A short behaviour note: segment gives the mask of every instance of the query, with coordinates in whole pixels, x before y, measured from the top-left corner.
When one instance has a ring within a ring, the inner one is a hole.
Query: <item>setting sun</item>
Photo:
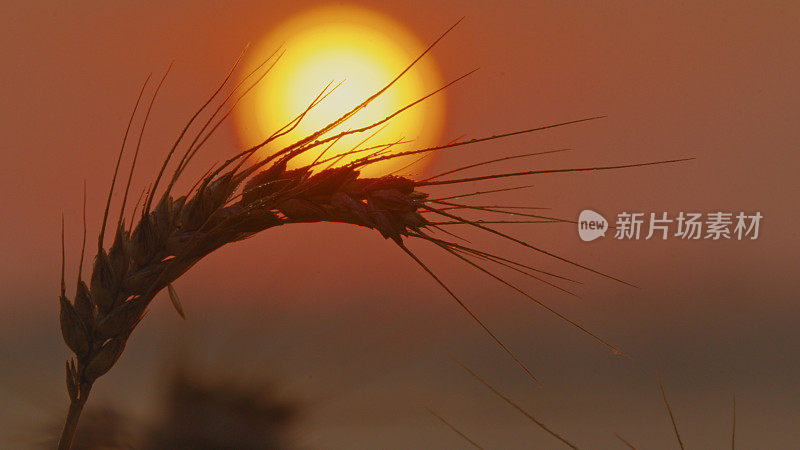
[[[263,39],[250,54],[248,67],[252,67],[283,45],[285,52],[274,68],[252,92],[238,114],[238,127],[243,143],[248,146],[260,142],[302,113],[329,83],[337,88],[312,110],[292,133],[272,143],[263,152],[272,152],[314,132],[338,118],[385,86],[424,50],[425,46],[406,29],[385,15],[358,8],[333,7],[312,10],[289,19]],[[441,92],[390,120],[387,126],[343,138],[326,153],[326,158],[352,149],[360,144],[362,148],[404,140],[413,140],[413,146],[431,145],[440,135],[444,113],[444,100]],[[426,56],[388,90],[366,108],[325,136],[374,123],[441,86],[441,81],[430,54]],[[404,166],[413,160],[399,159],[386,162],[369,169],[384,173]],[[311,163],[319,154],[318,150],[300,156],[294,161],[295,165]],[[361,153],[341,159],[340,164],[365,154]],[[362,144],[365,139],[380,129],[378,133]]]

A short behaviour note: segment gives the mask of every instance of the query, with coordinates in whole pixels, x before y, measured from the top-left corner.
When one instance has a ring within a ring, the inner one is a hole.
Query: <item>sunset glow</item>
[[[284,44],[285,53],[267,77],[252,92],[244,106],[239,109],[238,121],[241,140],[246,146],[260,142],[300,114],[329,83],[341,84],[301,122],[292,133],[272,143],[263,152],[271,152],[310,134],[339,117],[386,85],[423,51],[425,46],[402,26],[384,15],[362,9],[337,7],[312,10],[289,19],[258,43],[250,53],[248,68],[252,67]],[[374,123],[441,86],[441,79],[434,65],[432,55],[426,55],[416,66],[379,98],[343,125],[326,135]],[[414,140],[411,146],[430,145],[439,137],[444,117],[444,99],[441,93],[402,113],[360,148],[402,140]],[[377,129],[343,138],[325,156],[331,156],[354,148]],[[398,159],[370,169],[374,171],[390,171],[408,164],[412,160]],[[299,156],[294,165],[311,163],[318,155],[319,151]],[[341,160],[342,163],[366,153]]]

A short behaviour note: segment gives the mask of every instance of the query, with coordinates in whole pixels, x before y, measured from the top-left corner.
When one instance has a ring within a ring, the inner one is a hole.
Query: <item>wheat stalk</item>
[[[404,244],[409,237],[429,241],[502,281],[477,262],[497,263],[543,280],[539,275],[568,281],[572,280],[532,268],[518,262],[452,242],[431,237],[426,230],[441,230],[448,225],[469,225],[605,276],[609,276],[485,226],[493,221],[471,221],[446,209],[471,206],[431,199],[420,187],[538,174],[554,171],[534,171],[439,181],[414,179],[390,174],[373,178],[361,176],[360,169],[371,164],[408,155],[424,155],[470,144],[582,122],[590,118],[397,153],[388,152],[402,141],[362,147],[387,121],[464,77],[459,78],[370,125],[337,133],[332,132],[388,89],[451,30],[452,26],[390,83],[331,124],[257,162],[253,155],[268,143],[291,132],[336,86],[327,85],[300,116],[259,144],[208,170],[186,194],[174,198],[171,191],[194,156],[247,92],[265,76],[282,55],[276,52],[247,75],[220,103],[185,150],[161,195],[157,196],[158,186],[191,125],[220,95],[240,61],[241,55],[216,91],[191,118],[167,154],[163,165],[145,195],[139,214],[136,202],[129,226],[124,219],[131,181],[147,121],[166,72],[159,82],[147,108],[128,177],[111,244],[106,250],[104,242],[112,196],[131,125],[150,77],[143,83],[124,136],[113,175],[88,286],[79,273],[74,299],[67,298],[64,278],[63,227],[62,218],[62,268],[60,306],[60,325],[64,341],[75,356],[66,363],[66,380],[70,404],[58,448],[69,449],[79,418],[95,381],[114,366],[154,297],[165,288],[180,315],[184,313],[172,283],[208,254],[227,244],[240,241],[268,229],[294,223],[323,222],[347,223],[374,229],[400,247],[428,272],[521,368],[533,378],[533,374],[501,340]],[[346,135],[372,133],[362,144],[340,155],[325,157],[326,151]],[[320,151],[315,162],[295,169],[288,168],[291,160],[302,153]],[[627,165],[596,168],[560,169],[554,172],[609,169],[638,166]],[[343,155],[364,154],[351,163],[339,164]],[[432,213],[448,219],[438,223],[425,217]],[[480,195],[489,191],[479,191],[461,196]],[[85,194],[84,190],[84,246],[85,250]],[[501,206],[492,209],[509,215]],[[475,165],[440,174],[446,175]],[[614,347],[592,335],[616,351]]]

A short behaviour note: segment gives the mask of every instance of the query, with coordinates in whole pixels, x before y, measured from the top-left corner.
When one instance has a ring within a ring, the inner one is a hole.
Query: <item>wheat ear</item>
[[[327,85],[302,114],[259,144],[244,151],[204,173],[185,194],[174,198],[170,193],[188,164],[245,94],[259,82],[281,57],[274,53],[229,92],[189,144],[160,197],[156,191],[167,166],[193,121],[216,99],[231,74],[191,118],[170,150],[151,187],[145,194],[140,216],[133,215],[130,226],[123,220],[128,193],[144,128],[163,78],[152,97],[139,135],[111,245],[107,251],[103,241],[111,199],[127,137],[147,82],[143,85],[127,127],[113,177],[88,286],[79,276],[74,301],[66,298],[62,252],[61,327],[63,339],[75,356],[66,363],[66,379],[70,405],[58,449],[69,449],[83,407],[96,380],[113,368],[153,298],[166,287],[179,314],[184,312],[172,283],[204,257],[224,245],[245,239],[270,228],[293,223],[326,222],[346,223],[374,229],[417,261],[532,379],[533,375],[514,353],[404,244],[411,237],[442,247],[490,275],[470,257],[519,268],[527,265],[430,237],[424,230],[442,230],[446,224],[436,224],[425,218],[424,213],[443,215],[455,225],[467,224],[599,274],[608,276],[485,226],[445,210],[444,199],[433,203],[419,187],[476,182],[491,178],[532,175],[542,171],[491,175],[486,177],[438,181],[413,179],[392,174],[371,178],[362,176],[359,169],[374,163],[411,154],[427,154],[509,136],[540,131],[594,119],[583,119],[466,141],[455,141],[438,146],[390,154],[386,152],[403,141],[358,147],[345,152],[367,154],[351,163],[339,164],[339,155],[323,159],[321,155],[344,136],[371,132],[363,145],[388,121],[442,89],[434,91],[371,125],[331,134],[389,88],[427,52],[428,48],[389,84],[332,123],[259,161],[251,161],[261,147],[294,129],[337,86]],[[301,153],[321,151],[313,164],[290,169],[288,164]],[[596,169],[633,167],[629,165]],[[556,170],[564,172],[589,168]]]

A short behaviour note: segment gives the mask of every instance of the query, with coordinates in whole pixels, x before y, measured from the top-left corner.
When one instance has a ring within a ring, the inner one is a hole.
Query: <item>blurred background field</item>
[[[138,430],[152,429],[167,416],[171,367],[184,354],[213,380],[234,376],[248,386],[266,386],[271,399],[294,410],[284,432],[289,446],[304,448],[459,448],[465,444],[424,409],[430,407],[487,448],[557,448],[554,441],[464,373],[446,354],[453,353],[500,389],[577,443],[593,448],[621,448],[614,431],[642,448],[675,448],[675,441],[655,380],[661,374],[686,445],[699,449],[728,446],[732,394],[737,396],[737,440],[743,448],[796,448],[800,440],[799,333],[796,183],[800,62],[796,34],[798,8],[793,2],[599,3],[594,4],[454,2],[430,2],[424,6],[385,1],[360,4],[393,16],[427,42],[463,15],[466,21],[432,53],[446,80],[480,65],[480,71],[447,94],[446,141],[462,134],[473,137],[601,114],[610,116],[602,121],[481,145],[435,158],[426,173],[514,153],[570,147],[574,152],[546,156],[525,164],[546,168],[632,162],[690,156],[699,158],[688,164],[611,173],[550,175],[531,180],[537,188],[494,196],[508,204],[535,204],[554,208],[548,213],[571,219],[587,207],[611,216],[620,211],[760,211],[765,217],[758,241],[580,241],[572,225],[545,224],[507,228],[531,241],[639,285],[631,289],[488,238],[476,243],[525,259],[542,268],[581,278],[580,300],[515,277],[546,302],[625,350],[633,359],[617,357],[521,297],[429,247],[416,249],[532,369],[544,387],[531,383],[413,262],[374,232],[337,225],[306,225],[270,231],[248,242],[219,250],[176,283],[189,319],[182,322],[165,297],[157,299],[117,366],[94,387],[92,406],[116,411]],[[319,3],[194,2],[190,8],[180,1],[132,5],[88,0],[74,3],[12,1],[0,5],[0,48],[3,53],[0,172],[3,213],[0,229],[0,448],[39,448],[64,414],[63,360],[68,356],[58,332],[59,213],[66,214],[68,266],[73,268],[79,252],[82,182],[87,181],[89,234],[99,222],[110,169],[136,89],[145,75],[177,59],[145,138],[141,174],[154,172],[166,146],[244,46],[293,13]],[[235,128],[227,126],[211,141],[196,170],[233,153],[238,147]],[[496,170],[519,168],[511,162]]]

